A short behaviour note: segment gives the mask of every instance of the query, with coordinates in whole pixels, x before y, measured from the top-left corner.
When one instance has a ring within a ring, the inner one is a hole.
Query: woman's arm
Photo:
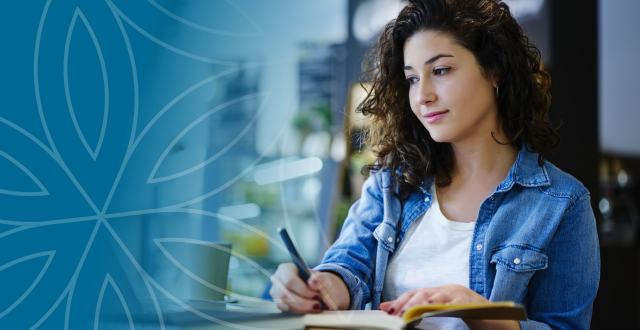
[[[377,242],[373,232],[383,220],[384,214],[383,192],[380,187],[380,178],[381,172],[372,172],[364,184],[361,198],[353,204],[349,211],[339,238],[327,251],[322,263],[314,269],[308,283],[304,283],[299,277],[297,270],[292,263],[281,264],[271,278],[273,284],[270,293],[278,307],[282,310],[294,313],[315,313],[320,312],[319,299],[323,301],[328,309],[363,309],[369,298],[373,282],[373,273],[375,269],[375,257]]]
[[[568,329],[589,329],[594,299],[598,288],[600,272],[600,263],[599,246],[594,214],[591,207],[589,194],[585,194],[575,202],[574,206],[565,213],[546,251],[549,256],[547,269],[535,272],[528,285],[528,292],[524,300],[530,320],[521,323],[522,329],[547,329],[551,328]]]
[[[377,241],[373,234],[375,229],[382,223],[384,216],[383,192],[380,183],[380,176],[384,173],[381,171],[372,172],[364,184],[361,198],[350,209],[339,237],[326,253],[322,262],[315,270],[325,272],[332,272],[341,277],[348,289],[350,298],[349,309],[362,309],[370,298],[370,294],[373,284],[373,276],[375,268]]]

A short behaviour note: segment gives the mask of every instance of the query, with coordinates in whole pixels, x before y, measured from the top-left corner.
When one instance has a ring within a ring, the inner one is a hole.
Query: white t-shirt
[[[458,284],[469,288],[469,256],[475,222],[469,223],[456,222],[448,220],[441,212],[435,191],[435,185],[431,185],[432,202],[425,214],[411,225],[403,241],[394,255],[388,262],[382,294],[382,301],[394,300],[406,291],[427,287],[431,287],[449,284]],[[432,318],[424,321],[418,326],[422,329],[469,329],[460,318]]]

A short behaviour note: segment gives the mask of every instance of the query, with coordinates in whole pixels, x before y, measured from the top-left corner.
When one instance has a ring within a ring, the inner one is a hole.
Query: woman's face
[[[434,140],[438,142],[460,142],[478,137],[489,138],[492,131],[496,131],[497,119],[497,107],[494,80],[486,78],[471,52],[456,43],[446,34],[424,30],[407,40],[404,46],[404,73],[410,85],[409,94],[411,109],[427,129]]]

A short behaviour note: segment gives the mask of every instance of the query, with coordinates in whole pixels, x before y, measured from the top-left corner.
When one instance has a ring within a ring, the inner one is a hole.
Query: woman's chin
[[[443,132],[439,130],[430,130],[429,132],[431,137],[435,142],[440,143],[445,143],[450,142],[453,140],[453,136],[451,134],[447,134],[447,132]]]

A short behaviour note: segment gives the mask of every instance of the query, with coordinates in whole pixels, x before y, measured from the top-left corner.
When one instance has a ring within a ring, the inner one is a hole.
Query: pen
[[[281,236],[294,263],[297,267],[299,276],[305,283],[307,283],[311,273],[307,265],[298,252],[284,227],[279,227],[277,230]],[[322,310],[326,310],[326,307],[322,299],[319,299],[320,305]]]

